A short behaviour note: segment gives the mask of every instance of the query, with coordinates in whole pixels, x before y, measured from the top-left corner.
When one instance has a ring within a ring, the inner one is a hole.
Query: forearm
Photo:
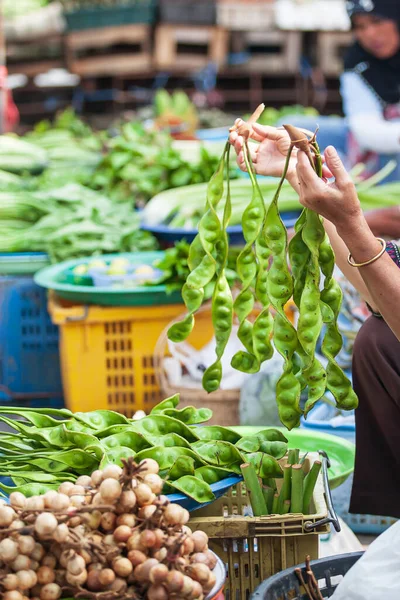
[[[399,309],[400,297],[400,269],[385,252],[382,257],[370,265],[359,268],[349,267],[360,274],[372,300],[372,306],[379,311],[396,336],[400,339],[400,313]],[[357,227],[347,230],[337,232],[340,236],[352,255],[354,262],[359,263],[367,261],[380,252],[381,245],[363,219]]]
[[[365,214],[365,218],[373,234],[380,237],[387,237],[394,240],[400,239],[400,211],[399,206],[372,211]]]

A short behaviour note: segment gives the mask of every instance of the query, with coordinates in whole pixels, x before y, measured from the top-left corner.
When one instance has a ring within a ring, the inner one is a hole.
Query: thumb
[[[336,181],[339,186],[350,181],[350,178],[336,150],[333,146],[328,146],[325,151],[325,155],[326,165],[334,177]]]

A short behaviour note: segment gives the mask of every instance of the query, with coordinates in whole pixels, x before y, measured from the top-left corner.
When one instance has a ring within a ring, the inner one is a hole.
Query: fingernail
[[[337,153],[336,152],[335,148],[332,146],[328,146],[325,151],[326,155],[330,157],[335,157]]]

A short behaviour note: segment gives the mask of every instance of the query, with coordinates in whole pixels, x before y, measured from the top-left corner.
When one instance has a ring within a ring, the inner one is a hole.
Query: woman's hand
[[[288,152],[290,148],[290,138],[285,129],[280,129],[269,126],[262,126],[256,123],[251,123],[250,138],[258,143],[248,143],[252,161],[257,175],[281,177],[283,172]],[[242,171],[246,171],[243,152],[243,137],[239,135],[237,131],[233,131],[229,136],[230,143],[234,146],[237,156],[237,164]],[[294,147],[292,151],[291,158],[288,167],[286,177],[293,187],[298,191],[296,172],[297,156],[298,150]],[[333,176],[324,163],[323,170],[323,175],[328,178]],[[246,122],[238,118],[235,123],[238,128]]]
[[[283,172],[286,159],[290,146],[290,138],[286,131],[268,126],[262,126],[255,123],[251,126],[250,137],[259,144],[249,143],[251,158],[257,174],[267,176],[281,177]],[[239,167],[242,171],[246,171],[243,153],[243,138],[235,131],[230,134],[229,140],[234,147],[237,154],[237,162]],[[288,171],[288,176],[295,174],[297,149],[294,147]],[[244,124],[244,121],[239,119],[234,123],[239,127]]]
[[[326,149],[325,154],[326,165],[335,179],[334,183],[328,183],[317,176],[304,152],[299,152],[296,169],[300,193],[300,201],[302,205],[313,210],[334,224],[340,236],[356,232],[362,227],[366,225],[356,190],[350,176],[346,171],[336,150],[331,146]]]

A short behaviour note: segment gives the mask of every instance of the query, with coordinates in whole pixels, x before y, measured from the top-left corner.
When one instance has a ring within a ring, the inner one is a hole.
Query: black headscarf
[[[346,55],[344,64],[345,70],[357,72],[372,88],[385,105],[396,104],[400,102],[400,50],[392,57],[388,59],[381,59],[377,58],[367,51],[366,52],[357,41],[349,50]],[[351,18],[357,14],[371,14],[395,21],[397,22],[400,29],[400,0],[348,0],[346,3],[348,13]]]

